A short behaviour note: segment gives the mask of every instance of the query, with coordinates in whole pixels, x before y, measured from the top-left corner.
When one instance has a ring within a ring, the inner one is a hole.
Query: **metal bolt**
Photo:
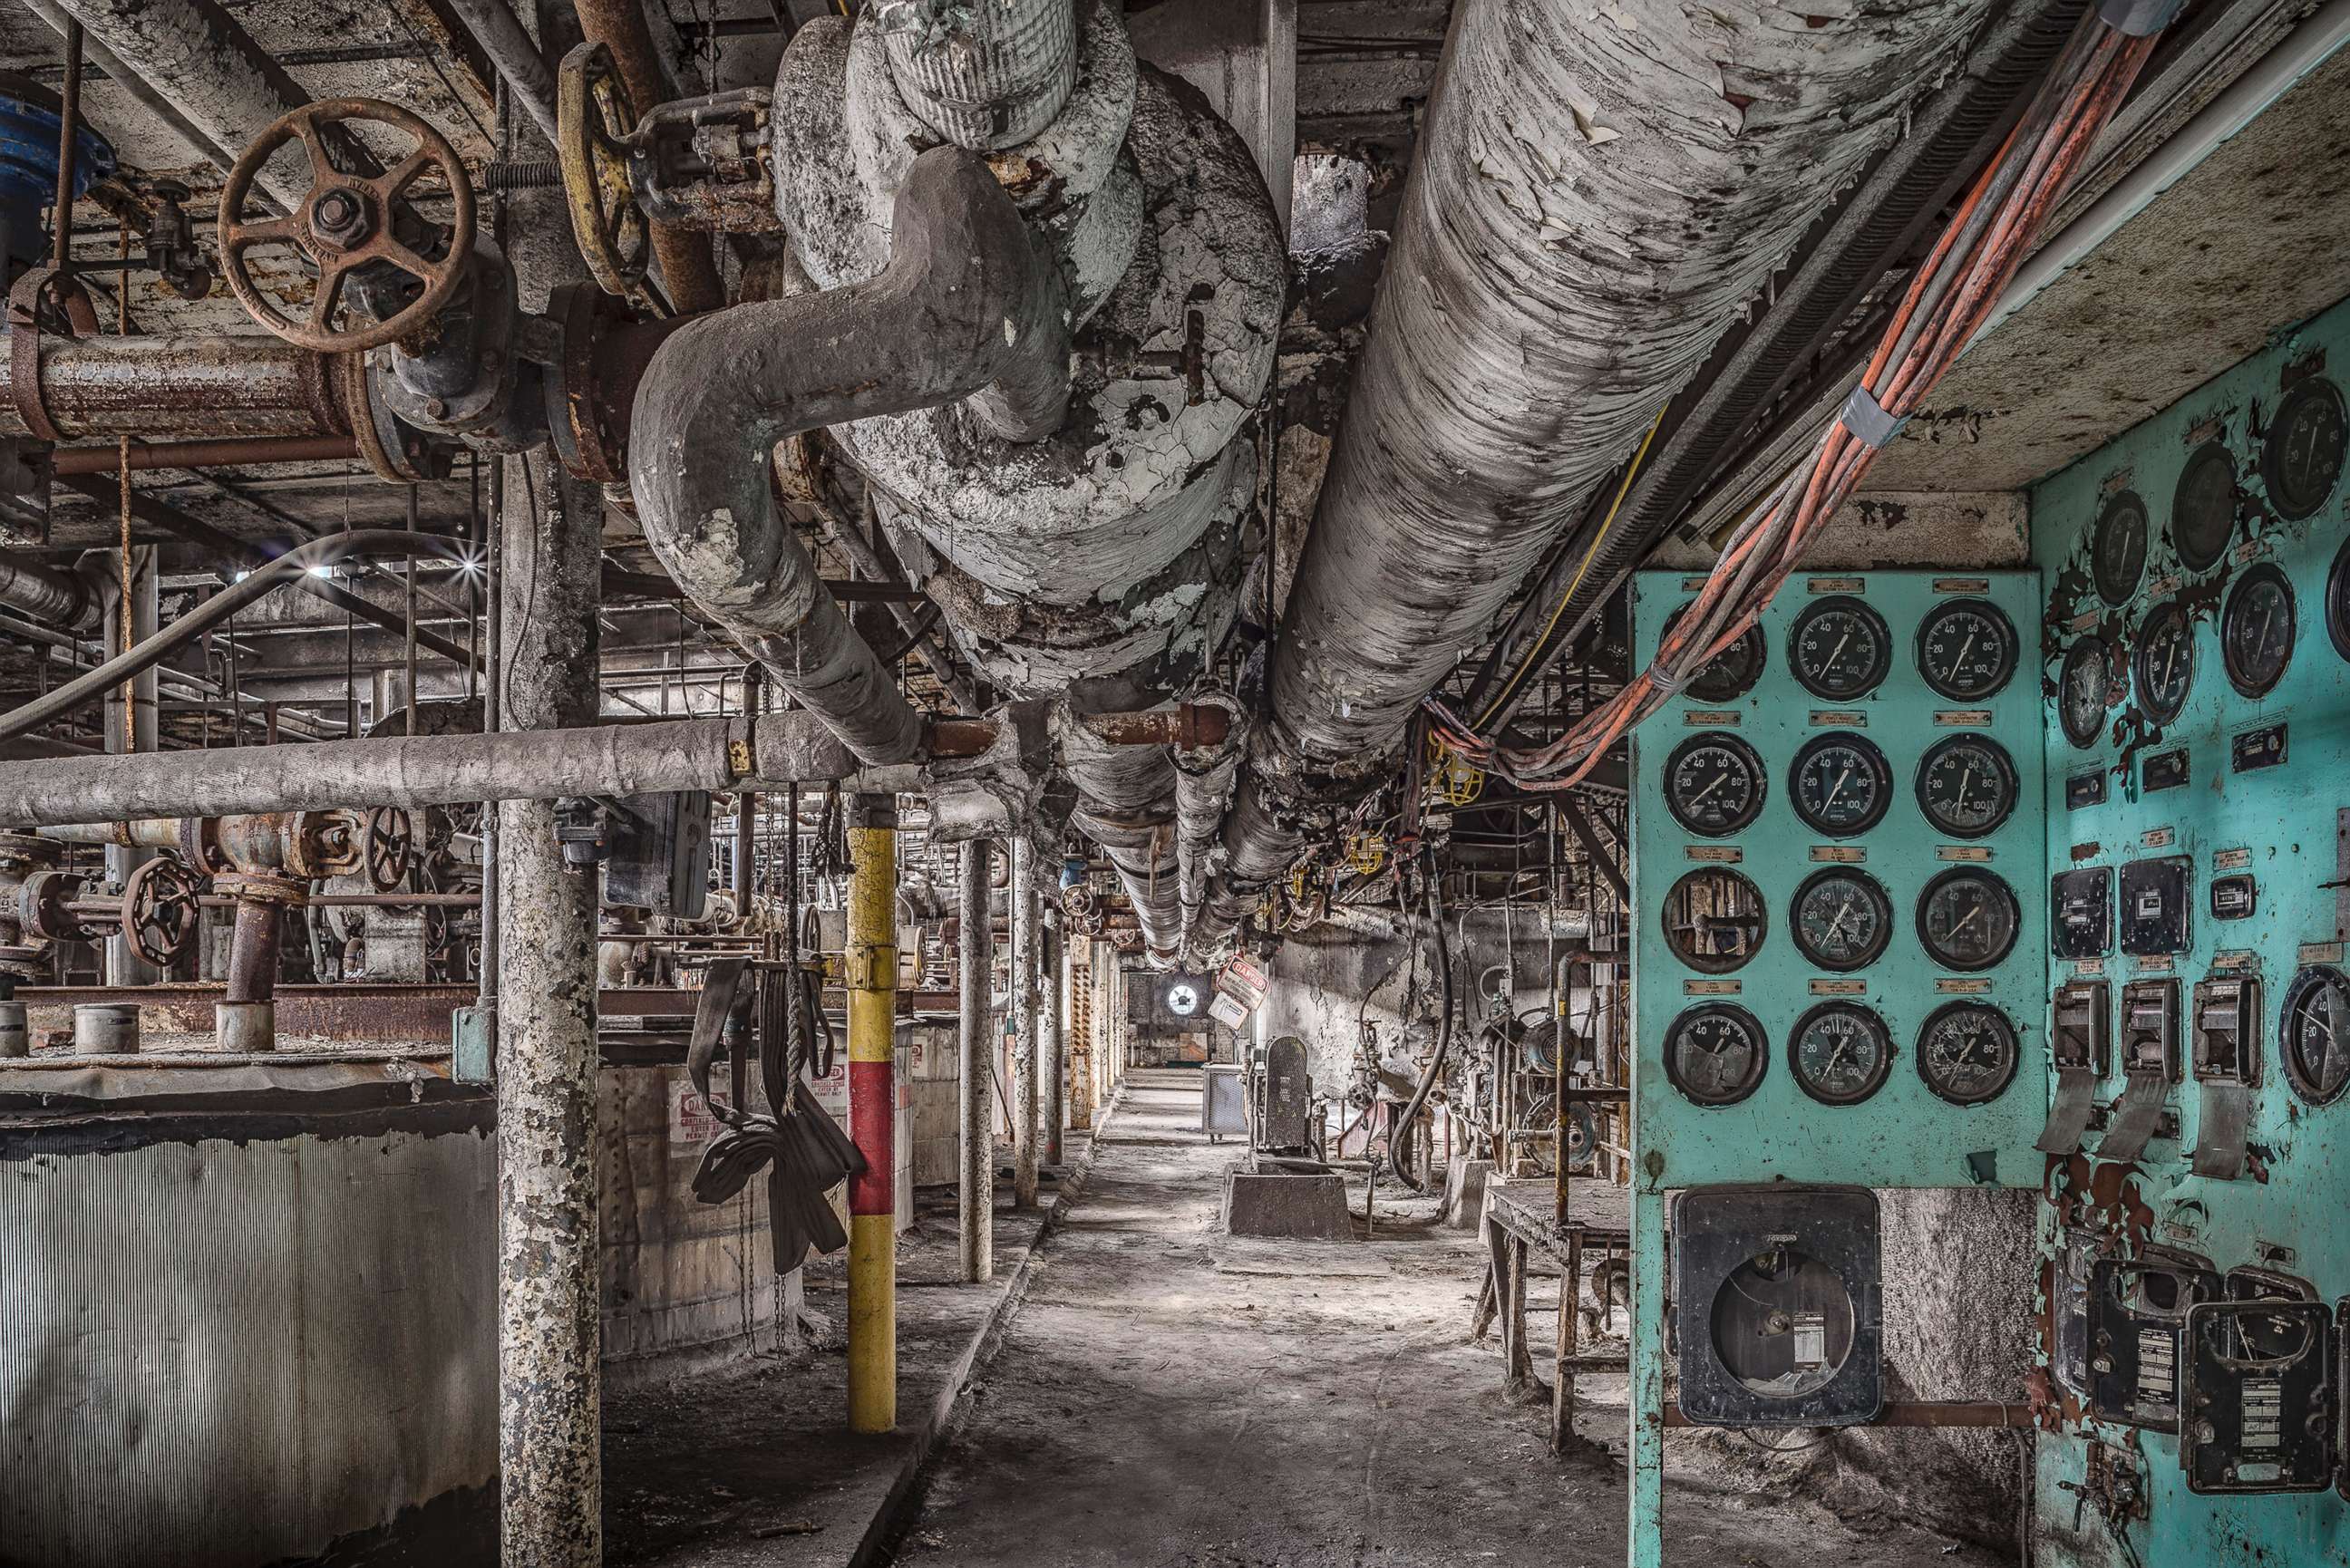
[[[347,189],[336,189],[324,193],[312,204],[311,227],[317,237],[339,244],[349,244],[366,238],[369,226],[367,205],[357,193]]]

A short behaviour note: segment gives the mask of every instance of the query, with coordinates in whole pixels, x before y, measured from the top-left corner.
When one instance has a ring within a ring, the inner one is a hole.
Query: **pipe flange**
[[[18,894],[18,916],[21,931],[47,941],[90,941],[98,933],[70,908],[83,894],[86,883],[79,876],[56,869],[36,871],[26,878]]]
[[[360,870],[367,863],[368,820],[362,813],[349,807],[293,813],[285,820],[284,872],[296,878],[321,879]]]
[[[297,877],[263,871],[226,872],[213,878],[213,893],[242,902],[288,908],[299,908],[307,901],[308,881]]]
[[[231,869],[231,864],[221,844],[219,819],[208,817],[187,817],[180,820],[175,831],[176,847],[182,864],[200,876],[212,877]]]
[[[376,395],[366,353],[353,352],[337,356],[337,372],[340,384],[340,400],[359,454],[378,478],[393,484],[411,484],[444,479],[453,467],[453,454],[427,441],[421,434],[402,423],[385,400]]]

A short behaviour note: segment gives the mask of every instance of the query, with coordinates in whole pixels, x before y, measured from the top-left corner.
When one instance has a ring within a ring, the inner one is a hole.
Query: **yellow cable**
[[[1630,462],[1599,530],[1533,648],[1538,651],[1549,639],[1565,607],[1583,581],[1598,549],[1606,540],[1664,418],[1669,404],[1661,406]],[[1538,660],[1532,651],[1506,685],[1471,727],[1481,727],[1492,721]]]

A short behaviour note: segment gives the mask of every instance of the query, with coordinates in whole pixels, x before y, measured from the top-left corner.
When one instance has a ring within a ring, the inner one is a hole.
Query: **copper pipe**
[[[154,443],[134,442],[130,447],[130,467],[134,471],[221,467],[266,463],[350,460],[359,457],[356,441],[344,434],[189,441]],[[61,448],[54,453],[55,472],[61,476],[116,473],[119,467],[118,448],[109,447]]]
[[[577,10],[585,39],[607,45],[635,110],[640,116],[671,97],[640,0],[577,0]],[[655,222],[650,225],[652,244],[671,301],[681,316],[714,310],[725,304],[723,290],[706,237]]]
[[[1087,732],[1109,743],[1124,745],[1161,744],[1192,748],[1221,743],[1230,732],[1231,714],[1224,707],[1211,704],[1181,703],[1167,708],[1131,711],[1096,712],[1080,715],[1077,722]]]

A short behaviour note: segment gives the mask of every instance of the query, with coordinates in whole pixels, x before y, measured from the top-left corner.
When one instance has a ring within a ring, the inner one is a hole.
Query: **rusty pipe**
[[[671,96],[640,0],[577,0],[576,7],[585,39],[607,46],[632,104],[640,116]],[[660,223],[650,223],[651,242],[669,298],[681,315],[714,311],[725,304],[725,295],[706,236]]]
[[[359,456],[356,440],[348,435],[317,434],[252,437],[158,442],[134,441],[130,448],[130,468],[135,472],[166,469],[197,469],[274,463],[353,460]],[[118,445],[85,448],[60,448],[53,455],[54,472],[59,476],[112,475],[121,468]]]
[[[38,344],[36,385],[16,388],[17,397],[0,404],[0,436],[25,436],[35,429],[24,402],[36,400],[57,429],[75,438],[237,437],[348,435],[352,426],[332,357],[299,348],[269,335],[242,334],[93,336],[78,338],[44,333]]]

